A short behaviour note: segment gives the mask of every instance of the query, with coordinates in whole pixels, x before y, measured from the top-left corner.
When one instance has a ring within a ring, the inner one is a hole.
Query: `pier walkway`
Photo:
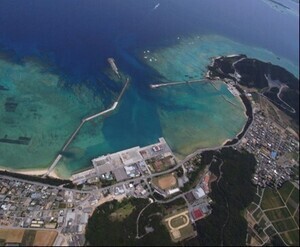
[[[126,81],[125,85],[123,86],[122,90],[119,95],[117,99],[117,101],[115,101],[111,107],[105,110],[91,116],[87,117],[83,119],[82,120],[80,124],[77,128],[72,134],[71,136],[65,144],[62,149],[60,153],[66,150],[67,148],[77,135],[78,133],[85,123],[98,117],[106,114],[113,111],[117,108],[118,104],[122,97],[129,83],[129,78],[127,78]],[[58,154],[58,155],[54,161],[48,169],[48,171],[42,176],[44,177],[48,176],[55,168],[58,163],[61,159],[63,157],[62,154]]]
[[[164,83],[150,84],[150,88],[154,89],[156,88],[168,86],[172,86],[176,85],[185,84],[199,82],[207,82],[207,80],[203,79],[196,79],[198,80],[182,81],[166,82]]]

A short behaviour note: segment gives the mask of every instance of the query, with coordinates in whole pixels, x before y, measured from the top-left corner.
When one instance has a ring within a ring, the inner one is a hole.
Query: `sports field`
[[[172,188],[172,187],[176,186],[177,182],[176,178],[173,174],[170,174],[156,178],[153,178],[153,183],[157,185],[159,188],[163,189],[163,190]]]
[[[187,223],[188,220],[186,216],[185,215],[181,215],[177,217],[172,219],[171,221],[170,219],[170,224],[173,228],[177,228]]]

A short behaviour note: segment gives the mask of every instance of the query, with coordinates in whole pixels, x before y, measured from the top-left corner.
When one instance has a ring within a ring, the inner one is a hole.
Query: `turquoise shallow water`
[[[91,165],[90,159],[100,155],[114,152],[137,145],[143,146],[157,141],[157,137],[164,136],[176,154],[182,157],[194,151],[198,148],[218,146],[223,143],[226,139],[235,137],[242,129],[246,120],[242,103],[229,92],[224,84],[220,82],[215,82],[214,86],[207,82],[154,89],[150,89],[149,84],[155,81],[173,81],[186,80],[188,75],[195,79],[202,78],[208,64],[213,56],[241,53],[280,65],[297,74],[298,68],[283,58],[279,60],[276,55],[266,50],[252,47],[235,42],[225,37],[213,35],[199,36],[195,35],[187,38],[179,37],[173,45],[158,48],[146,47],[142,50],[134,51],[124,54],[135,70],[125,69],[120,63],[120,69],[132,76],[131,83],[124,96],[117,110],[111,114],[102,118],[96,119],[84,125],[78,135],[68,148],[63,159],[58,165],[57,170],[60,175],[67,177],[73,172]],[[2,106],[11,97],[18,105],[15,112],[6,112],[1,108],[0,135],[15,139],[22,135],[33,138],[29,145],[0,144],[0,166],[24,169],[47,167],[55,158],[65,141],[78,125],[81,118],[104,109],[104,104],[102,99],[83,83],[66,87],[66,83],[56,74],[47,72],[47,68],[36,62],[27,61],[22,64],[11,63],[1,58],[0,75],[0,85],[7,87],[10,91],[0,91]],[[138,68],[146,66],[154,71],[155,78],[137,77],[133,72]],[[110,79],[110,84],[121,85]],[[115,97],[115,92],[111,98]]]
[[[0,138],[17,139],[20,137],[27,137],[31,138],[29,145],[23,145],[0,143],[0,166],[18,169],[42,168],[48,166],[78,124],[81,118],[92,112],[96,112],[103,109],[103,105],[101,99],[90,90],[83,85],[78,85],[71,88],[66,87],[64,82],[56,75],[47,71],[47,68],[35,61],[29,60],[25,61],[21,64],[12,63],[4,59],[0,59],[0,84],[9,90],[0,90],[0,104],[3,106],[10,101],[18,105],[13,112],[6,111],[4,106],[0,111]]]
[[[195,36],[187,38],[179,38],[176,45],[158,48],[147,47],[143,50],[135,51],[135,57],[131,54],[125,54],[127,61],[139,68],[145,65],[151,68],[158,74],[152,81],[147,78],[132,79],[131,85],[125,95],[118,110],[98,125],[99,132],[95,135],[95,130],[92,126],[84,128],[85,136],[79,136],[70,147],[70,151],[81,155],[80,159],[71,157],[63,159],[58,169],[62,173],[83,168],[91,164],[90,159],[100,155],[117,151],[137,145],[143,146],[157,141],[157,137],[164,136],[173,150],[180,158],[200,148],[221,145],[226,139],[235,137],[241,130],[246,122],[246,118],[241,101],[230,93],[222,82],[215,82],[213,86],[207,82],[161,88],[154,90],[149,88],[149,84],[156,81],[178,81],[187,79],[186,75],[193,76],[193,79],[202,78],[207,66],[210,62],[211,57],[219,55],[226,55],[236,53],[244,53],[251,57],[254,57],[280,65],[297,74],[298,68],[287,60],[283,59],[278,60],[277,56],[269,51],[241,44],[221,36],[211,35],[207,36]],[[230,104],[227,99],[236,105]]]

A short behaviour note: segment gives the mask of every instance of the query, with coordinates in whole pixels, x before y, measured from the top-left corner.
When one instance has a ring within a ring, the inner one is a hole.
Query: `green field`
[[[180,233],[182,237],[182,239],[189,238],[187,237],[193,236],[194,232],[194,229],[192,225],[190,224],[180,229]]]
[[[294,246],[299,246],[299,230],[295,230],[287,232],[281,234],[281,236],[287,244]]]
[[[180,227],[178,226],[184,225],[187,221],[187,217],[182,215],[179,216],[175,218],[170,221],[170,225],[175,228]]]
[[[299,208],[298,208],[294,216],[295,221],[297,222],[299,228]]]
[[[282,198],[284,201],[285,202],[286,202],[290,194],[294,187],[294,186],[291,182],[287,182],[282,186],[283,187],[279,189],[279,192],[282,197]]]
[[[276,235],[276,231],[273,226],[269,226],[268,229],[267,227],[265,231],[266,233],[269,237],[274,235],[275,233]]]
[[[258,205],[260,201],[260,195],[259,197],[256,193],[254,196],[253,202],[257,204]]]
[[[291,200],[298,204],[299,204],[299,190],[295,187],[291,194],[289,198],[289,200]]]
[[[291,198],[289,198],[286,204],[288,208],[292,215],[293,213],[294,215],[295,210],[299,207],[299,199],[296,201],[295,201]]]
[[[273,225],[278,232],[282,232],[290,230],[293,230],[298,227],[295,222],[292,218],[287,218],[287,219],[275,222],[273,222]]]
[[[284,207],[285,208],[281,208],[267,211],[265,211],[266,216],[270,219],[268,220],[272,221],[282,219],[284,219],[290,217],[290,214],[288,210]]]
[[[262,217],[258,224],[259,224],[260,227],[265,228],[267,223],[267,221],[265,217]]]
[[[259,208],[253,213],[254,220],[255,219],[257,221],[259,221],[263,214],[262,210]]]
[[[131,214],[134,208],[134,206],[130,203],[127,204],[122,207],[118,209],[110,215],[111,219],[114,220],[122,221],[123,220]]]
[[[291,182],[287,182],[278,191],[267,188],[264,191],[263,198],[260,206],[263,210],[263,212],[268,219],[272,222],[273,226],[269,226],[265,231],[268,236],[273,237],[276,233],[275,229],[280,233],[280,237],[284,240],[286,244],[290,245],[299,246],[299,221],[299,191]],[[259,223],[260,227],[264,227],[266,222],[262,219]],[[260,212],[255,211],[254,215],[260,216]],[[278,235],[278,239],[274,243],[279,240],[278,245],[281,241]]]
[[[248,208],[249,213],[252,213],[256,210],[257,206],[256,204],[252,203],[248,206],[247,210]]]
[[[265,188],[264,194],[263,195],[263,199],[261,204],[261,208],[264,210],[265,209],[277,208],[278,207],[284,206],[284,204],[281,199],[278,193],[275,191],[269,188]]]
[[[36,233],[36,231],[34,230],[25,230],[25,232],[22,239],[22,244],[20,245],[25,246],[31,246],[33,245]]]

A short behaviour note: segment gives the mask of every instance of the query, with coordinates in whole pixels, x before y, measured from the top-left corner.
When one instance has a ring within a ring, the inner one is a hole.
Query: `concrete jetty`
[[[94,119],[98,117],[106,114],[113,111],[117,108],[118,104],[122,97],[129,83],[129,78],[127,78],[126,81],[125,85],[123,86],[122,90],[119,95],[117,99],[117,101],[115,101],[111,107],[105,110],[88,117],[82,119],[80,124],[77,128],[72,134],[71,136],[65,144],[62,149],[61,152],[65,151],[67,148],[77,135],[80,130],[84,124],[85,123]],[[55,168],[58,163],[61,159],[63,157],[62,154],[58,154],[58,155],[54,161],[48,169],[48,171],[42,176],[44,177],[48,176]]]
[[[196,80],[184,81],[168,82],[164,83],[150,84],[150,88],[154,89],[157,88],[167,86],[172,86],[176,85],[185,84],[199,82],[203,82],[206,80],[202,79],[200,79]]]
[[[114,102],[112,106],[108,109],[96,114],[91,116],[84,119],[84,122],[86,122],[98,117],[114,110],[115,110],[116,106],[117,108],[118,102]]]
[[[121,78],[119,73],[118,70],[118,69],[115,63],[113,58],[108,58],[107,60],[110,65],[112,69],[117,75],[120,79]]]

